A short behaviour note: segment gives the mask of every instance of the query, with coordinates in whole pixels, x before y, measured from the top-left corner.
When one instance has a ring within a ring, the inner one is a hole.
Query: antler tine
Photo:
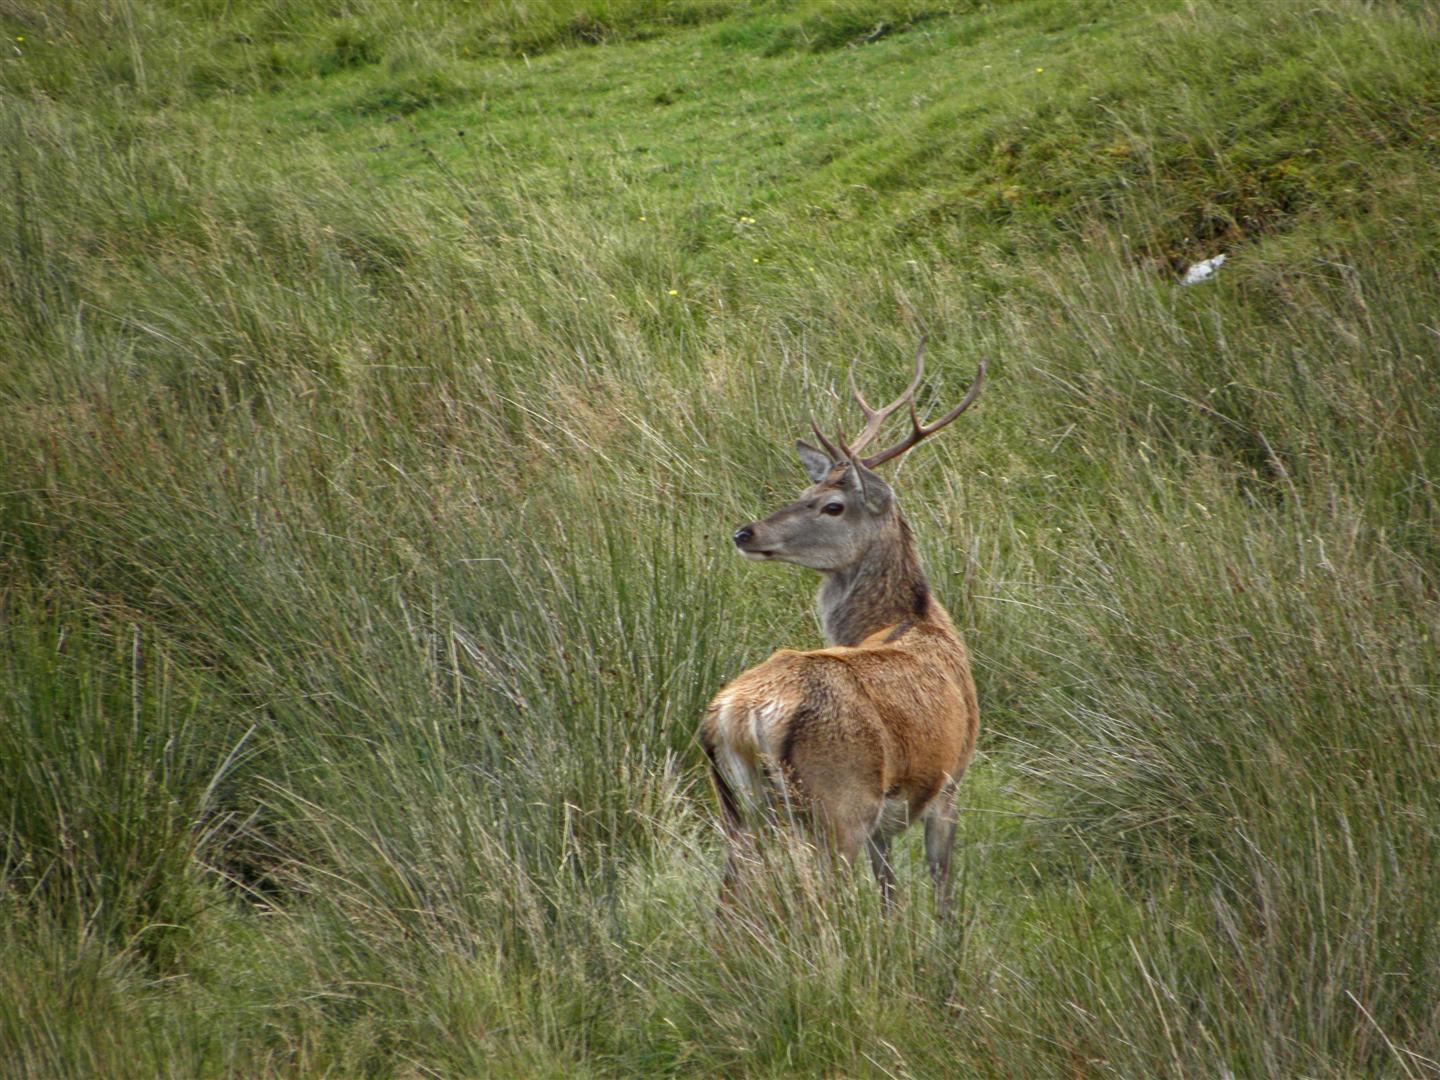
[[[865,428],[853,440],[850,449],[858,453],[874,439],[883,425],[895,411],[908,402],[913,406],[913,399],[923,377],[924,367],[924,351],[929,331],[922,333],[916,353],[914,375],[907,389],[889,404],[879,409],[872,408],[861,394],[854,380],[854,363],[850,367],[848,378],[851,393],[866,420]]]
[[[843,460],[841,453],[825,436],[819,427],[812,413],[810,417],[810,423],[813,432],[832,461],[838,461]]]
[[[982,359],[969,389],[959,404],[947,414],[932,424],[924,425],[920,423],[912,400],[910,405],[911,431],[905,438],[891,447],[871,457],[861,460],[867,468],[873,468],[904,453],[926,437],[933,434],[953,421],[970,406],[979,395],[987,369],[987,361]]]

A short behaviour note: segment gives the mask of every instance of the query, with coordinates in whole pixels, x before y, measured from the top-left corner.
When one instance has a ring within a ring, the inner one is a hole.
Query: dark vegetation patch
[[[316,70],[321,76],[378,63],[382,57],[383,51],[377,33],[373,30],[354,24],[344,24],[331,31],[329,42],[316,61]]]
[[[493,18],[482,19],[461,38],[461,53],[471,55],[539,56],[567,46],[588,46],[647,40],[671,30],[731,17],[737,9],[729,0],[628,0],[583,0],[555,4],[516,18],[498,12]]]
[[[819,53],[841,48],[863,46],[912,30],[928,21],[956,14],[961,8],[974,8],[974,4],[940,3],[935,4],[901,3],[889,5],[855,4],[839,3],[815,5],[800,9],[803,13],[769,29],[759,40],[751,39],[761,56],[778,56],[792,52]]]
[[[376,115],[406,116],[432,107],[449,104],[462,100],[471,94],[470,87],[449,69],[437,67],[396,77],[361,92],[351,105],[344,110],[363,116]]]

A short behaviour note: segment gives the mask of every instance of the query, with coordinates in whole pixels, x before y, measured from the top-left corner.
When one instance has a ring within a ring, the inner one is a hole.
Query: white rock
[[[1181,281],[1181,285],[1193,285],[1209,279],[1226,260],[1227,256],[1223,253],[1212,258],[1193,264],[1188,268]]]

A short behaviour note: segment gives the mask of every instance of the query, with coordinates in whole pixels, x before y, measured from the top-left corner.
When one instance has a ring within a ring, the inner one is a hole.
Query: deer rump
[[[809,652],[782,650],[725,686],[710,705],[700,731],[728,832],[733,834],[758,818],[817,814],[842,855],[852,858],[867,839],[891,837],[950,797],[974,750],[979,715],[962,643],[934,621],[934,609],[924,621],[880,630],[853,647],[838,646]]]

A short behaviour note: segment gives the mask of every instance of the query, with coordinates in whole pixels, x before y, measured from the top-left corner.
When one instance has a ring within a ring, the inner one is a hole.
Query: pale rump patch
[[[716,702],[716,721],[714,727],[717,767],[746,809],[759,808],[767,803],[767,781],[774,773],[765,766],[773,757],[771,748],[774,744],[778,724],[783,714],[783,705],[777,701],[747,702],[723,697]]]

